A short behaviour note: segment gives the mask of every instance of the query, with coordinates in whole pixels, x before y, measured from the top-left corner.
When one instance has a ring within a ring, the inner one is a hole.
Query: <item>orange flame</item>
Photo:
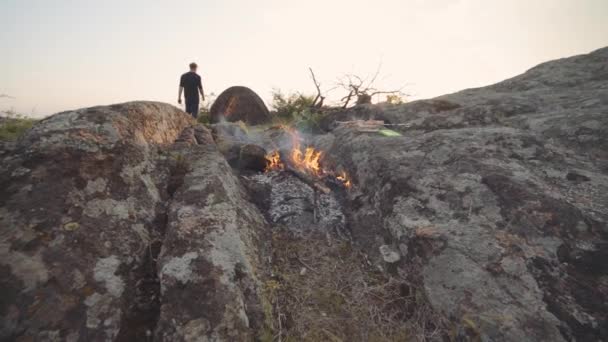
[[[314,175],[319,176],[323,173],[320,164],[320,160],[323,152],[317,151],[312,147],[307,147],[304,153],[302,153],[301,149],[294,147],[292,150],[291,158],[293,163],[296,167]]]
[[[346,188],[350,188],[352,185],[352,184],[346,172],[342,171],[341,173],[336,176],[336,180],[337,179],[343,183]]]
[[[332,176],[343,183],[346,188],[350,188],[352,185],[351,181],[346,172],[342,171],[338,174],[322,168],[321,165],[321,161],[323,157],[323,152],[315,149],[314,147],[308,146],[302,150],[300,141],[302,140],[295,129],[287,127],[282,128],[292,136],[292,148],[289,154],[291,165],[302,171],[317,177],[328,176]],[[285,166],[277,149],[265,156],[269,163],[265,171],[284,170]]]
[[[278,150],[275,150],[267,155],[266,158],[268,162],[268,164],[266,168],[266,171],[278,170],[282,170],[284,169],[284,165],[281,160]]]

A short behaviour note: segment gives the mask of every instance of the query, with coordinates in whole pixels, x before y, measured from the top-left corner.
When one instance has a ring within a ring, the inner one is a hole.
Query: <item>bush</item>
[[[201,105],[199,109],[198,115],[196,119],[197,122],[201,124],[207,125],[211,124],[210,106],[210,102],[206,101],[204,101]]]
[[[404,98],[400,95],[396,94],[391,94],[386,96],[386,102],[390,104],[401,104],[405,102]]]
[[[272,106],[276,112],[276,117],[290,121],[294,119],[297,114],[309,110],[313,104],[314,100],[314,96],[309,96],[299,93],[294,93],[289,95],[285,95],[279,90],[274,90],[272,94],[273,99]]]
[[[203,124],[207,125],[211,123],[211,119],[209,110],[207,106],[200,108],[197,118],[197,122]]]
[[[29,118],[19,114],[14,113],[13,111],[6,112],[6,117],[0,117],[0,141],[10,141],[18,139],[22,135],[29,129],[33,126],[36,120]]]
[[[310,96],[299,93],[294,93],[287,95],[280,92],[280,90],[274,90],[272,94],[273,99],[272,106],[274,110],[274,121],[279,123],[293,126],[302,131],[306,131],[313,132],[319,130],[319,125],[318,124],[322,116],[320,112],[316,110],[312,107],[314,102],[314,96]]]

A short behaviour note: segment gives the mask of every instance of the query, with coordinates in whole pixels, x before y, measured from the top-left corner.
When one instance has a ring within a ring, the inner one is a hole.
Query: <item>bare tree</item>
[[[353,98],[356,98],[356,104],[367,104],[371,103],[372,97],[376,95],[384,94],[388,95],[407,96],[407,94],[403,93],[402,88],[391,90],[383,90],[376,88],[375,83],[380,73],[381,67],[380,63],[375,73],[372,77],[362,78],[360,76],[353,74],[347,74],[337,81],[338,86],[342,88],[349,93],[341,99],[342,104],[342,108],[347,108]]]
[[[381,64],[379,64],[375,73],[370,77],[363,78],[355,74],[346,74],[337,81],[334,87],[324,92],[322,91],[321,84],[317,79],[313,69],[309,67],[311,77],[317,92],[312,103],[311,108],[319,109],[323,106],[326,98],[325,94],[332,90],[339,88],[346,90],[347,94],[340,99],[341,107],[346,109],[355,98],[357,105],[371,103],[373,96],[384,94],[388,96],[390,95],[397,98],[409,96],[403,92],[401,88],[393,90],[384,90],[376,88],[375,84],[380,74]]]

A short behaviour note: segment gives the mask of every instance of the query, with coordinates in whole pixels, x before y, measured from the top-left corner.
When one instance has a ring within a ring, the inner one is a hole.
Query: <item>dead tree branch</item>
[[[323,106],[323,101],[324,103],[325,98],[322,94],[321,87],[321,85],[317,80],[313,71],[311,67],[309,67],[309,68],[311,75],[313,81],[317,91],[317,94],[314,100],[313,99],[312,107],[317,108],[319,108]]]
[[[381,72],[382,63],[380,63],[374,74],[370,77],[363,78],[354,74],[345,74],[342,78],[338,80],[337,85],[347,91],[349,93],[341,99],[342,104],[342,108],[347,108],[353,98],[356,98],[356,104],[370,104],[373,96],[384,94],[389,95],[395,95],[401,97],[408,96],[408,94],[403,93],[402,88],[394,90],[385,90],[376,88],[375,84]]]

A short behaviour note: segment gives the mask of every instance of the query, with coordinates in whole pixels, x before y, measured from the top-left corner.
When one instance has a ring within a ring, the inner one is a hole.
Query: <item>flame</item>
[[[323,173],[320,164],[320,160],[323,152],[317,151],[312,147],[307,147],[304,153],[302,153],[301,149],[294,147],[292,150],[291,158],[294,165],[298,168],[306,171],[314,175],[319,176]]]
[[[346,172],[343,171],[337,175],[336,178],[338,180],[342,182],[346,188],[350,188],[352,185],[351,181]]]
[[[303,149],[301,145],[301,138],[295,129],[287,127],[282,128],[291,135],[292,141],[292,147],[288,154],[291,165],[301,171],[317,177],[331,176],[343,183],[346,188],[350,188],[352,183],[346,172],[342,171],[337,173],[322,168],[321,162],[324,155],[322,151],[316,150],[313,146],[308,146]],[[266,171],[281,170],[285,170],[285,165],[281,159],[281,156],[278,150],[274,150],[266,156],[268,163]]]
[[[315,150],[315,148],[310,146],[306,147],[303,153],[300,142],[302,140],[296,130],[292,128],[284,128],[291,135],[292,139],[291,161],[295,167],[306,172],[316,176],[320,176],[324,173],[321,167],[320,162],[323,152]]]
[[[269,162],[266,168],[266,171],[277,170],[282,170],[284,169],[284,165],[281,160],[280,155],[278,150],[275,150],[267,155],[265,159]]]

